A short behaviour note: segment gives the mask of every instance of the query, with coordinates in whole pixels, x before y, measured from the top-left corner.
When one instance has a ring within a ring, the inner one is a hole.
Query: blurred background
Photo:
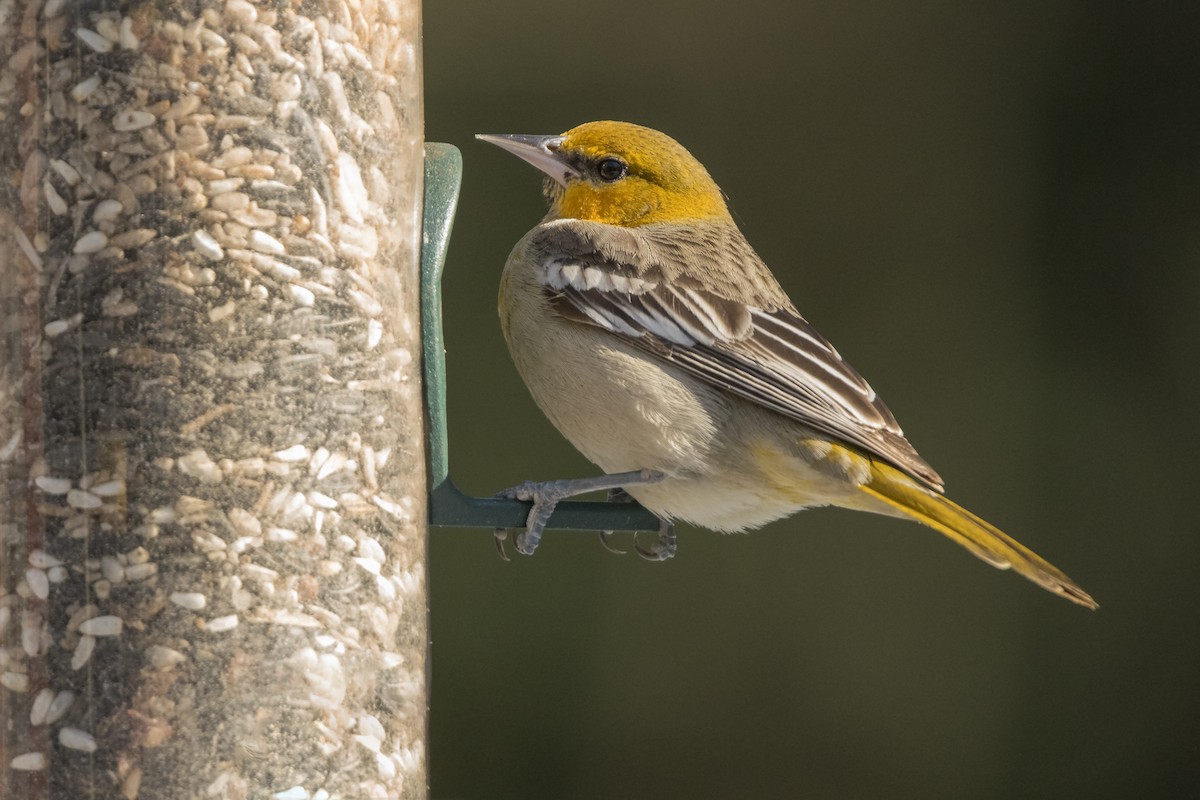
[[[592,119],[624,119],[668,131],[709,167],[746,234],[802,310],[889,402],[911,440],[947,480],[948,494],[1046,556],[1092,592],[1103,608],[1092,614],[983,563],[919,525],[836,510],[814,510],[738,537],[681,527],[678,558],[659,565],[606,553],[592,534],[550,532],[535,557],[500,561],[487,531],[435,530],[432,545],[432,785],[434,798],[1177,798],[1200,792],[1200,540],[1195,503],[1200,367],[1200,17],[1194,4],[879,2],[831,3],[610,0],[601,4],[435,0],[424,6],[427,140],[453,142],[465,153],[465,182],[445,279],[452,473],[464,490],[485,495],[518,482],[596,473],[542,418],[514,373],[494,314],[497,279],[510,248],[544,214],[539,175],[517,159],[471,138],[475,132],[556,133]]]

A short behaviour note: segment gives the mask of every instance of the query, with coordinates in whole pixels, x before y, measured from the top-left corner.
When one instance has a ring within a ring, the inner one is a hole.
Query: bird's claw
[[[658,539],[656,543],[649,548],[643,548],[638,541],[635,533],[634,545],[636,552],[645,560],[657,562],[666,560],[675,557],[677,546],[674,524],[664,520],[661,524],[657,535]]]
[[[627,551],[615,547],[610,543],[610,539],[614,532],[610,530],[599,531],[599,538],[604,549],[613,554],[618,555],[623,555],[627,553]]]
[[[494,529],[495,544],[500,557],[506,562],[510,560],[505,550],[505,543],[509,537],[509,532],[508,528],[498,527]]]

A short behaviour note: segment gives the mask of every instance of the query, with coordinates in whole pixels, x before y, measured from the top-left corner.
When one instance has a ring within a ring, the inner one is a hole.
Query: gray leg
[[[529,481],[501,492],[496,496],[525,501],[533,501],[533,505],[527,518],[525,531],[517,536],[515,542],[517,551],[525,555],[530,555],[536,550],[544,530],[558,502],[566,498],[590,492],[617,489],[627,485],[639,485],[659,482],[665,478],[665,473],[651,470],[635,471],[580,479],[537,482]],[[503,545],[498,533],[497,537],[502,551]]]

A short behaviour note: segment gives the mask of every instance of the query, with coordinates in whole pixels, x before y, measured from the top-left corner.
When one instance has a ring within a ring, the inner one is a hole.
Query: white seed
[[[228,0],[225,7],[224,18],[236,25],[249,26],[257,20],[257,11],[255,6],[245,0]]]
[[[271,255],[282,255],[286,253],[285,247],[279,240],[260,230],[254,230],[249,233],[248,242],[249,246],[254,250]]]
[[[245,192],[229,191],[217,195],[212,198],[210,205],[213,209],[231,214],[245,211],[249,208],[250,198]]]
[[[282,543],[297,541],[299,537],[296,531],[284,528],[272,527],[267,530],[266,535],[266,540],[271,542]]]
[[[377,593],[381,601],[385,603],[391,603],[396,599],[397,595],[396,587],[391,580],[381,575],[375,577]]]
[[[101,231],[91,231],[76,241],[72,251],[76,254],[90,254],[98,252],[108,245],[108,236]]]
[[[139,546],[125,553],[126,563],[133,564],[144,564],[150,560],[150,554],[144,547]]]
[[[14,692],[27,692],[29,687],[29,679],[27,673],[6,672],[0,675],[0,685]]]
[[[139,228],[126,231],[110,238],[109,246],[123,249],[135,249],[144,245],[154,239],[159,233],[155,230],[146,228]]]
[[[308,502],[315,507],[325,509],[334,509],[338,507],[338,502],[333,498],[320,492],[314,491],[310,491],[307,495]]]
[[[183,96],[170,107],[161,117],[165,120],[179,120],[191,114],[197,110],[201,103],[201,98],[197,95],[192,94]]]
[[[116,21],[108,17],[102,17],[96,21],[96,31],[102,35],[111,42],[115,44],[119,39],[118,25]]]
[[[205,608],[207,600],[205,595],[201,593],[191,592],[175,592],[170,595],[169,599],[178,606],[192,610],[199,610]]]
[[[225,178],[211,181],[207,184],[206,193],[209,197],[216,197],[222,194],[234,191],[244,184],[244,179],[239,177]]]
[[[205,450],[199,448],[179,458],[177,462],[180,471],[185,474],[199,479],[206,483],[218,483],[223,479],[224,475],[218,464],[209,457]]]
[[[372,736],[382,742],[386,739],[386,733],[384,727],[377,717],[369,714],[361,714],[358,719],[357,724],[359,732],[364,735]]]
[[[89,733],[78,728],[70,727],[63,727],[59,732],[58,740],[65,748],[87,752],[94,752],[97,748],[94,737]]]
[[[83,635],[78,641],[72,655],[71,666],[73,670],[77,670],[84,666],[90,658],[96,646],[96,637],[89,635]]]
[[[61,565],[63,562],[47,553],[41,549],[35,549],[29,553],[29,562],[31,566],[46,569]]]
[[[50,704],[45,717],[45,724],[49,725],[54,723],[61,719],[71,707],[75,698],[74,693],[68,690],[62,690],[57,693]]]
[[[125,493],[125,484],[124,480],[118,479],[107,481],[89,487],[89,491],[101,497],[109,497],[119,495]]]
[[[49,163],[50,167],[56,171],[70,187],[76,186],[81,182],[82,178],[78,171],[68,163],[60,159],[51,159]]]
[[[128,50],[134,50],[138,49],[140,43],[138,38],[133,31],[131,18],[127,16],[122,18],[119,27],[119,36],[118,41],[122,48]]]
[[[70,506],[81,509],[94,509],[100,507],[103,501],[98,497],[90,492],[79,489],[72,489],[67,492],[67,501]]]
[[[236,312],[238,305],[235,300],[231,300],[224,304],[211,308],[207,314],[211,322],[218,322],[230,316]],[[235,463],[235,470],[241,462],[240,461]],[[205,252],[205,255],[211,258],[211,254]]]
[[[157,573],[158,567],[156,563],[146,563],[128,565],[125,569],[126,579],[131,582],[136,582],[147,579]]]
[[[47,761],[44,753],[40,752],[29,752],[14,757],[10,763],[11,768],[20,771],[39,771],[45,768]]]
[[[359,555],[374,559],[380,563],[386,562],[386,557],[385,552],[381,544],[375,539],[369,536],[362,536],[358,542],[358,549]]]
[[[101,82],[101,76],[98,74],[94,74],[74,86],[70,91],[71,98],[78,103],[82,103],[88,99],[95,91],[99,86]]]
[[[26,569],[25,578],[26,582],[32,594],[39,599],[46,600],[49,596],[50,583],[47,574],[44,570],[35,568]]]
[[[275,458],[285,462],[296,462],[307,461],[310,457],[310,452],[307,447],[301,444],[297,444],[283,450],[274,452]]]
[[[104,577],[112,583],[122,583],[125,579],[125,568],[115,556],[108,555],[101,557],[101,571]]]
[[[112,120],[112,125],[115,130],[124,132],[139,130],[154,124],[155,118],[153,114],[146,111],[126,109],[115,114]]]
[[[69,207],[65,200],[60,196],[50,181],[43,181],[43,192],[48,206],[53,214],[58,215],[66,214]]]
[[[367,344],[369,349],[374,349],[381,341],[383,330],[383,326],[381,322],[375,319],[369,319],[367,329]]]
[[[223,152],[211,162],[213,166],[219,169],[227,169],[243,165],[249,163],[253,158],[253,152],[250,148],[243,146],[234,146]]]
[[[373,494],[371,499],[377,506],[390,515],[403,521],[407,520],[411,514],[400,504],[381,494]]]
[[[376,753],[380,752],[381,741],[374,736],[361,734],[357,734],[352,737],[358,743],[371,752]]]
[[[6,462],[11,460],[15,454],[20,444],[22,437],[22,431],[18,428],[3,445],[0,445],[0,462]]]
[[[106,199],[101,201],[97,204],[93,213],[93,221],[98,223],[115,221],[124,210],[124,206],[120,201],[113,199]]]
[[[321,623],[313,616],[299,612],[290,611],[283,609],[278,609],[271,612],[267,621],[271,622],[275,624],[293,626],[311,629],[319,627]]]
[[[254,515],[244,509],[238,508],[232,508],[228,513],[228,517],[235,530],[243,536],[256,537],[262,535],[262,524]]]
[[[37,270],[43,269],[43,262],[39,250],[43,252],[48,248],[48,242],[43,231],[36,232],[35,239],[39,242],[36,247],[20,227],[12,228],[12,230],[21,251]]]
[[[123,628],[123,621],[120,617],[113,615],[106,615],[89,619],[80,624],[79,632],[86,636],[112,636],[119,635]]]
[[[248,562],[242,565],[242,574],[246,577],[250,579],[262,582],[271,582],[276,580],[280,577],[278,572],[272,569],[250,562]]]
[[[112,583],[106,579],[96,580],[92,587],[93,592],[98,599],[105,600],[109,597],[111,593]]]
[[[38,726],[44,724],[55,694],[50,688],[43,688],[36,696],[33,701],[30,712],[30,723],[34,726]]]
[[[357,223],[362,223],[369,203],[365,187],[358,164],[350,154],[344,151],[337,156],[337,179],[335,183],[335,187],[338,203],[347,218]]]
[[[196,230],[192,236],[192,243],[196,251],[206,258],[212,261],[216,261],[221,260],[224,256],[224,252],[220,245],[213,236],[204,230]]]
[[[178,516],[177,512],[171,507],[164,506],[155,509],[151,511],[147,518],[151,522],[157,524],[167,524],[175,522]]]
[[[313,292],[305,287],[294,284],[289,284],[289,292],[294,303],[299,306],[306,307],[312,307],[315,302],[315,296]]]
[[[46,336],[52,338],[62,334],[72,327],[70,320],[64,319],[59,319],[46,324],[44,330]]]
[[[58,565],[47,570],[48,577],[51,584],[58,584],[64,582],[68,576],[68,572],[64,566]]]
[[[365,570],[373,575],[380,575],[381,566],[380,562],[372,558],[356,557],[352,560]]]
[[[99,53],[109,53],[113,48],[113,42],[96,32],[89,29],[80,28],[75,31],[76,36],[93,50]]]
[[[235,614],[215,618],[206,622],[201,621],[201,627],[205,630],[212,633],[218,633],[230,631],[237,627],[239,622],[237,614]]]
[[[273,794],[274,800],[311,800],[312,796],[306,788],[300,785],[298,785]]]
[[[42,642],[43,622],[41,615],[35,611],[26,611],[22,614],[21,637],[22,648],[29,657],[36,657],[41,651]]]
[[[147,659],[154,668],[161,670],[167,669],[185,661],[187,658],[183,653],[168,647],[160,645],[153,645],[146,650]]]

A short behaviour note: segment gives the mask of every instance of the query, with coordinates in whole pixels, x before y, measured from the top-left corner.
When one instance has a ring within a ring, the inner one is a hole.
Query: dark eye
[[[628,171],[628,165],[623,161],[614,157],[606,157],[599,162],[597,166],[597,172],[602,181],[609,182],[614,182],[624,177]]]

